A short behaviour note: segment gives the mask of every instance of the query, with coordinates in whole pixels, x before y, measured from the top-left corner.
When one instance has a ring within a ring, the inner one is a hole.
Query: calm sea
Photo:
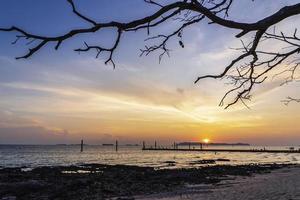
[[[216,164],[227,164],[236,165],[254,163],[300,163],[300,154],[276,153],[248,153],[222,152],[218,153],[210,152],[197,152],[149,151],[142,151],[140,146],[129,147],[127,146],[120,146],[118,152],[116,152],[113,146],[88,145],[84,146],[84,151],[80,152],[80,145],[0,145],[0,167],[27,167],[31,168],[39,166],[75,165],[86,163],[117,164],[121,164],[143,166],[151,166],[159,168],[184,168],[201,166],[201,164],[194,164],[203,159],[228,159],[231,161],[217,161]],[[253,146],[230,146],[230,148],[257,149],[261,149],[265,147]],[[287,149],[290,147],[266,147],[266,149]],[[175,161],[175,164],[169,165],[170,161]],[[217,147],[220,148],[229,148],[228,147]],[[300,147],[294,147],[298,149]]]

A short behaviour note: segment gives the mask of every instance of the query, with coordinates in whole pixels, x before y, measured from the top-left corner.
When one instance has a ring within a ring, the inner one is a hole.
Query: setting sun
[[[210,139],[206,138],[202,140],[203,142],[207,144],[208,143],[210,142]]]

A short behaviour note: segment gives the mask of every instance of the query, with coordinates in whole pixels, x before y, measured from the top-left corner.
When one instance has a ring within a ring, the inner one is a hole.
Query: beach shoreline
[[[150,195],[137,196],[133,199],[138,200],[183,200],[181,199],[196,200],[235,200],[239,199],[246,200],[295,200],[300,200],[300,165],[297,166],[291,166],[273,170],[269,173],[263,173],[253,174],[250,176],[235,176],[230,179],[225,179],[216,184],[208,184],[188,185],[180,190],[176,191]]]
[[[143,167],[120,165],[86,164],[77,166],[66,166],[38,167],[31,170],[26,170],[26,168],[6,168],[0,169],[0,200],[27,199],[150,199],[155,199],[153,195],[158,195],[157,199],[167,198],[164,196],[159,196],[159,194],[174,194],[174,192],[182,191],[184,193],[188,187],[198,185],[211,185],[216,186],[224,182],[236,179],[238,177],[249,177],[258,174],[268,174],[279,169],[285,169],[300,168],[299,165],[289,164],[257,164],[233,166],[229,165],[204,166],[199,168],[179,169],[164,169],[158,170],[152,167]],[[166,197],[172,199],[178,197]]]

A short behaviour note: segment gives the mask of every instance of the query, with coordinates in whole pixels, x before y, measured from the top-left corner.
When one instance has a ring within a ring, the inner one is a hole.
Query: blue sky
[[[299,105],[284,106],[280,101],[287,96],[299,92],[298,84],[278,88],[280,81],[271,81],[254,91],[255,96],[251,104],[251,111],[240,105],[225,111],[216,105],[228,87],[221,81],[204,80],[197,85],[192,84],[198,75],[218,72],[239,53],[229,47],[239,47],[240,41],[233,36],[238,31],[207,24],[206,20],[184,31],[185,49],[180,48],[176,39],[170,43],[171,57],[165,57],[159,65],[157,53],[146,57],[139,57],[139,49],[143,47],[147,36],[145,31],[125,34],[114,56],[117,65],[115,70],[109,65],[104,65],[103,58],[95,59],[95,53],[79,54],[71,50],[82,46],[84,41],[93,44],[111,44],[113,39],[111,30],[75,37],[65,42],[58,51],[53,50],[53,45],[49,45],[28,60],[15,60],[14,57],[22,55],[27,51],[25,43],[21,41],[15,45],[10,45],[15,38],[15,33],[0,33],[0,143],[50,143],[75,142],[82,138],[98,143],[105,142],[117,138],[124,141],[132,141],[151,140],[157,137],[164,141],[183,140],[196,140],[206,137],[219,141],[280,144],[294,144],[295,138],[299,139],[300,126],[291,126],[292,122],[300,119]],[[65,33],[71,28],[90,26],[73,14],[69,5],[65,0],[40,1],[36,0],[2,0],[0,8],[0,27],[8,27],[12,25],[21,27],[30,32],[41,34],[54,35]],[[126,22],[154,12],[157,7],[146,4],[141,0],[76,0],[76,7],[82,12],[96,20],[103,22],[114,20]],[[235,2],[230,18],[251,22],[277,11],[281,6],[291,4],[298,1],[265,0],[253,2],[249,0]],[[153,34],[159,32],[169,33],[177,23],[171,22],[153,30]],[[278,25],[285,29],[297,26],[298,16]],[[276,117],[271,112],[277,112]]]

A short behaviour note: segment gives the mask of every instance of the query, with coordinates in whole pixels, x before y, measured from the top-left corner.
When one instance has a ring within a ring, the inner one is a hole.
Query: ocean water
[[[84,151],[80,152],[80,145],[0,145],[0,167],[25,167],[32,168],[40,166],[77,165],[85,163],[116,164],[121,164],[141,166],[150,166],[160,168],[185,168],[202,166],[204,164],[194,164],[203,159],[228,159],[231,161],[218,161],[214,164],[225,165],[237,165],[255,163],[259,163],[263,164],[270,163],[300,163],[300,153],[295,153],[291,154],[287,153],[263,153],[265,152],[253,153],[223,152],[213,153],[215,152],[203,152],[159,151],[142,151],[140,146],[120,146],[117,153],[114,146],[84,145]],[[203,148],[222,148],[245,149],[263,149],[264,147],[254,146],[223,146],[213,147],[207,146]],[[265,147],[266,149],[287,149],[290,147]],[[171,165],[169,161],[176,162]],[[300,147],[296,147],[294,148],[299,149]]]

